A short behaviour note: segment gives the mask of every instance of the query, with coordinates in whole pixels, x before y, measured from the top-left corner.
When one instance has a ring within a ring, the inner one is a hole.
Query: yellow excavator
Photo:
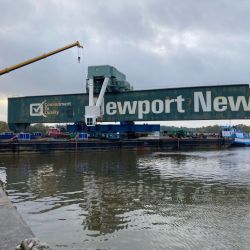
[[[9,67],[2,70],[0,70],[0,75],[2,75],[14,70],[15,70],[22,67],[35,62],[41,60],[58,53],[76,46],[76,47],[80,48],[84,48],[83,47],[79,42],[80,41],[76,41],[76,42],[63,47],[56,50],[50,51],[52,52],[46,53],[44,54],[33,58],[20,63]],[[80,58],[78,55],[78,60],[80,60]]]

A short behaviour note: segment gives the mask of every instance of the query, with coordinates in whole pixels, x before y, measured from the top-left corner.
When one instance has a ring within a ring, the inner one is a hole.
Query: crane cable
[[[77,50],[78,50],[77,54],[78,52],[78,63],[82,62],[81,61],[82,51],[83,48],[82,47],[78,47]]]
[[[83,60],[82,62],[81,62],[81,58],[84,58],[84,52],[84,47],[82,46],[78,46],[77,49],[77,57],[78,63],[81,63],[82,63],[82,71],[84,76],[85,74],[84,59]],[[85,88],[83,84],[83,93],[85,90]]]

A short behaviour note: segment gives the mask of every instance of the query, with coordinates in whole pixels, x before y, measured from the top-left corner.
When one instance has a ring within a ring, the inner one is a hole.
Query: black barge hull
[[[163,139],[142,139],[120,140],[95,140],[73,141],[52,140],[50,141],[40,141],[36,140],[32,141],[4,142],[0,142],[0,153],[7,153],[16,154],[26,152],[42,152],[46,153],[50,152],[65,151],[63,152],[70,151],[74,152],[81,151],[91,151],[96,150],[100,151],[111,150],[144,150],[148,149],[169,151],[188,150],[220,149],[228,148],[232,144],[231,140],[223,138],[201,139]]]

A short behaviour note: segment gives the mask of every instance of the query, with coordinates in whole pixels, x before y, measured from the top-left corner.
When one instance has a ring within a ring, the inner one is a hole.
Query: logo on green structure
[[[41,103],[31,103],[30,106],[30,116],[41,116],[46,117],[49,115],[55,115],[55,116],[59,115],[59,111],[61,107],[66,107],[71,106],[71,102],[50,102],[52,103],[46,101],[46,100]]]
[[[47,117],[44,113],[44,104],[47,102],[45,101],[41,103],[34,103],[30,104],[30,116],[40,116]]]

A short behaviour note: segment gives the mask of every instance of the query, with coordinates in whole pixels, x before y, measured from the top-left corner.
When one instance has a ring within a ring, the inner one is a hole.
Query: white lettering
[[[121,102],[117,102],[117,105],[119,114],[126,114],[127,109],[128,111],[128,113],[131,114],[135,114],[136,112],[137,105],[137,101],[133,101],[132,106],[130,101],[125,101],[123,105],[123,107]]]
[[[204,112],[211,112],[211,91],[206,91],[206,102],[202,92],[194,92],[194,112],[200,112],[200,104],[202,108],[203,113]]]
[[[163,112],[164,108],[163,101],[161,100],[153,100],[151,106],[152,112],[156,114],[159,114]]]
[[[227,110],[227,98],[223,96],[217,96],[219,97],[215,97],[213,103],[214,110],[218,112],[222,112],[226,110]]]
[[[183,99],[181,94],[180,96],[178,96],[175,100],[177,104],[177,111],[180,113],[184,113],[185,111],[182,106],[182,105],[185,100],[184,97]]]
[[[240,107],[241,103],[242,104],[244,111],[250,111],[250,98],[249,96],[248,103],[249,104],[247,104],[245,96],[238,96],[235,103],[234,98],[233,96],[228,96],[229,105],[230,105],[232,111],[239,111]]]
[[[106,113],[109,115],[115,115],[117,112],[117,106],[115,102],[108,102],[106,105]]]
[[[171,103],[175,102],[175,99],[170,99],[168,96],[165,100],[165,113],[170,113],[171,111],[171,107],[170,109]]]
[[[133,115],[138,114],[138,119],[143,120],[147,114],[163,114],[167,114],[173,112],[172,109],[176,107],[176,112],[180,113],[184,113],[187,111],[184,109],[185,99],[182,94],[172,99],[167,96],[165,100],[158,99],[152,100],[147,100],[116,102],[108,102],[106,105],[106,115]],[[217,96],[212,99],[212,91],[198,91],[194,93],[193,99],[194,107],[193,112],[223,112],[228,110],[235,111],[239,111],[241,108],[245,111],[250,111],[250,97],[240,96]],[[37,103],[31,104],[30,109],[30,116],[40,116],[48,114],[54,110],[49,110],[49,108],[44,101],[43,103]]]
[[[146,114],[148,114],[150,111],[150,102],[147,100],[143,100],[145,101],[138,101],[138,117],[139,119],[143,119],[143,115]]]

